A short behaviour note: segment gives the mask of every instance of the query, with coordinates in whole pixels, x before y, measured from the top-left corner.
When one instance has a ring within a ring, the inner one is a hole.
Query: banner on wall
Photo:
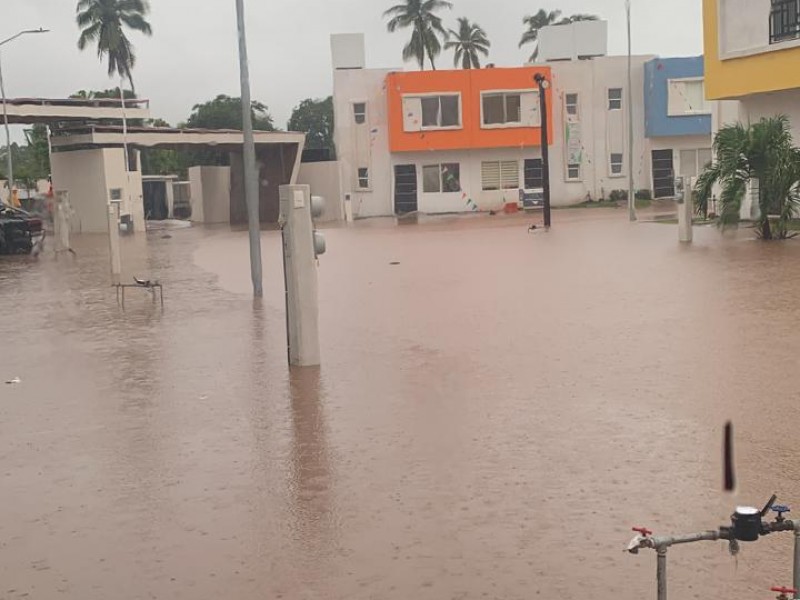
[[[567,154],[567,164],[580,164],[582,161],[582,148],[583,148],[580,122],[569,122],[566,126]]]

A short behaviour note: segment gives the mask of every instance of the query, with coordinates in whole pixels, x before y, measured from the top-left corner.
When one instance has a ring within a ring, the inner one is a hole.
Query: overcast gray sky
[[[268,104],[279,127],[284,127],[294,105],[305,97],[324,97],[331,93],[329,34],[362,31],[367,35],[367,60],[370,67],[400,67],[400,51],[408,36],[406,32],[387,34],[382,13],[394,0],[246,0],[253,97]],[[151,113],[174,124],[187,118],[193,105],[222,93],[239,96],[239,88],[234,0],[150,0],[153,38],[131,34],[139,56],[134,75],[140,95],[151,99]],[[3,49],[3,61],[8,96],[63,97],[79,89],[104,89],[114,85],[93,51],[79,52],[76,45],[78,29],[74,21],[76,0],[3,0],[0,36],[4,39],[21,29],[43,27],[53,30],[50,34],[19,39]],[[610,54],[623,54],[626,50],[624,0],[453,0],[454,8],[443,15],[448,25],[464,15],[484,26],[493,44],[491,60],[499,65],[520,65],[529,51],[516,47],[522,31],[521,18],[541,8],[560,9],[565,13],[595,13],[609,21]],[[702,53],[701,0],[633,0],[633,53],[650,53],[665,56],[684,56]],[[452,64],[450,56],[439,59],[442,66]]]

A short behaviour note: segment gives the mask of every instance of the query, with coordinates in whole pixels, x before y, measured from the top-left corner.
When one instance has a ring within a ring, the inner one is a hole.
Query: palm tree
[[[147,0],[79,0],[77,6],[77,24],[82,29],[78,44],[79,49],[83,50],[91,43],[96,42],[98,55],[102,60],[107,54],[109,76],[117,74],[128,79],[134,92],[135,88],[132,73],[136,60],[132,45],[125,32],[126,28],[140,32],[146,35],[152,35],[152,28],[145,18],[150,9]]]
[[[523,18],[523,23],[527,28],[522,37],[518,47],[531,43],[537,43],[536,47],[529,60],[530,62],[534,62],[538,57],[539,51],[538,46],[538,35],[540,30],[544,27],[552,25],[562,25],[582,21],[594,21],[600,18],[596,15],[579,13],[566,17],[560,19],[562,13],[560,10],[548,11],[541,9],[533,15],[528,15]]]
[[[389,32],[394,32],[398,29],[412,27],[413,31],[411,39],[403,49],[403,60],[415,59],[423,71],[426,55],[430,59],[432,70],[436,69],[434,59],[441,53],[442,47],[439,37],[446,35],[441,18],[434,14],[438,10],[452,8],[452,3],[447,0],[404,0],[403,4],[397,4],[384,12],[384,17],[389,18],[387,28]]]
[[[485,31],[476,23],[472,23],[466,18],[458,18],[459,27],[458,31],[450,29],[447,33],[447,40],[444,46],[445,49],[455,49],[454,58],[454,64],[457,68],[460,61],[463,69],[481,68],[479,53],[488,56],[491,44],[486,35]]]
[[[793,145],[789,120],[784,116],[761,119],[758,123],[746,127],[740,123],[721,127],[714,140],[715,161],[705,169],[698,180],[695,190],[695,196],[698,212],[707,213],[709,200],[716,185],[721,187],[719,202],[720,208],[720,226],[725,227],[738,224],[742,200],[747,192],[750,179],[758,180],[758,194],[759,216],[756,222],[759,236],[766,240],[789,237],[788,223],[800,212],[800,149]],[[769,215],[778,215],[774,232]]]

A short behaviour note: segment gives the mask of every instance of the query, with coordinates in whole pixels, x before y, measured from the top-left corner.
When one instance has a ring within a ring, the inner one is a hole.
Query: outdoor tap
[[[777,596],[777,600],[792,600],[798,592],[794,588],[778,587],[772,587],[771,591],[779,593],[779,596]]]
[[[639,549],[644,548],[651,547],[651,540],[650,536],[654,533],[650,530],[643,527],[635,527],[631,530],[638,533],[627,546],[626,551],[632,554],[638,554]]]
[[[780,505],[774,504],[771,508],[773,512],[777,513],[775,521],[780,524],[786,520],[784,516],[785,513],[791,512],[790,507],[785,505]]]

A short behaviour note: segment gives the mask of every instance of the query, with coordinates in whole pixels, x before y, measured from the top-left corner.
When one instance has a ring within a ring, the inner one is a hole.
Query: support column
[[[692,243],[693,239],[693,226],[694,206],[692,194],[692,180],[680,178],[681,183],[677,186],[682,197],[679,201],[678,208],[679,239],[681,243]]]
[[[280,213],[279,222],[282,228],[286,295],[287,328],[290,364],[294,366],[315,366],[321,364],[318,327],[318,301],[317,252],[315,248],[315,235],[312,217],[310,187],[306,185],[285,185],[280,187]]]
[[[112,285],[117,285],[121,283],[121,263],[120,240],[119,226],[120,214],[120,202],[111,202],[108,206],[108,219],[110,258],[111,265]]]
[[[657,600],[667,600],[667,548],[663,547],[659,547],[657,551]]]

